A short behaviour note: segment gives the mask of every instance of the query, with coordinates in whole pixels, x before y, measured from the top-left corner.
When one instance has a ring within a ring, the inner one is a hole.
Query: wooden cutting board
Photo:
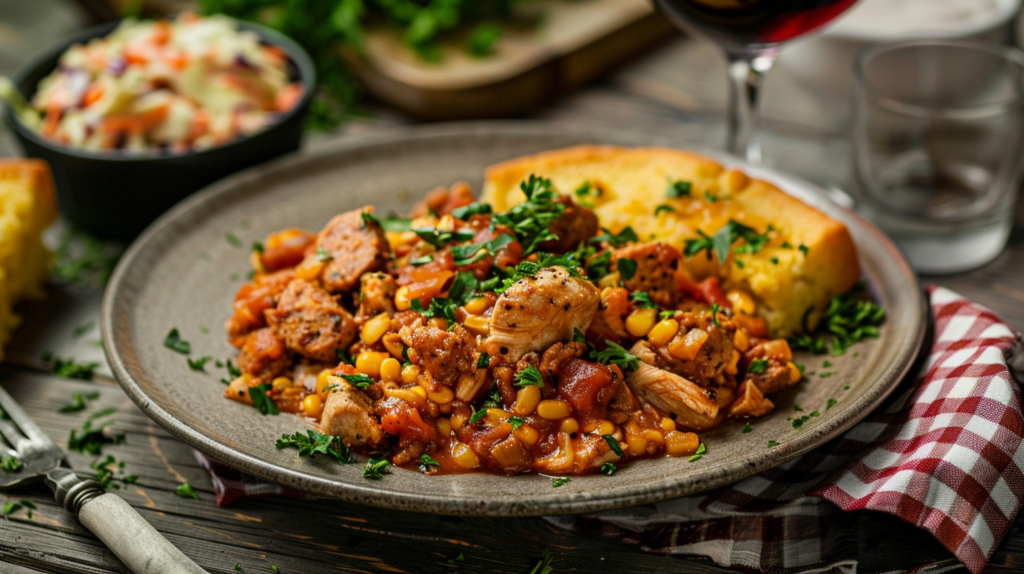
[[[426,62],[402,44],[401,33],[388,29],[371,29],[366,37],[364,54],[344,49],[343,54],[362,83],[372,95],[418,118],[428,120],[451,120],[508,116],[528,111],[552,97],[589,83],[616,66],[661,43],[676,32],[671,24],[656,12],[648,0],[545,0],[539,24],[525,28],[506,27],[493,55],[480,58],[467,54],[465,38],[440,46],[443,56],[439,62]]]

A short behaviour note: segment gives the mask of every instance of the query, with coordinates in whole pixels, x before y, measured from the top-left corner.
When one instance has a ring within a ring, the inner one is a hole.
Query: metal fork
[[[80,479],[69,469],[60,467],[65,457],[60,447],[29,418],[25,412],[4,389],[0,387],[0,407],[6,416],[0,413],[0,458],[13,456],[23,464],[20,471],[15,473],[0,471],[0,490],[10,489],[44,477],[46,483],[54,492],[56,501],[77,517],[81,523],[101,540],[134,574],[208,574],[151,526],[137,511],[121,498],[105,491],[98,481]]]

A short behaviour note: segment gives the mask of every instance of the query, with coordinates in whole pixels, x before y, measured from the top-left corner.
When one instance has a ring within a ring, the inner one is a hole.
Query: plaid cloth
[[[852,515],[837,512],[868,509],[892,514],[929,532],[975,574],[981,571],[1011,525],[1024,500],[1024,450],[1021,446],[1024,429],[1019,390],[1010,373],[1024,374],[1024,355],[1020,335],[989,311],[944,288],[928,288],[934,321],[934,339],[930,353],[918,374],[906,380],[887,403],[841,437],[786,464],[712,492],[649,505],[575,517],[548,517],[557,525],[620,540],[656,553],[705,555],[721,565],[777,571],[856,571],[858,550],[843,523]],[[947,564],[938,571],[960,566]]]
[[[869,509],[890,514],[928,531],[974,573],[980,572],[1007,531],[1024,500],[1024,450],[1021,446],[1024,429],[1019,390],[1011,374],[1024,375],[1024,346],[1019,335],[992,313],[943,288],[928,288],[934,323],[934,341],[919,373],[907,379],[883,406],[842,436],[786,464],[712,492],[649,505],[588,515],[547,517],[552,524],[634,544],[654,553],[705,555],[719,564],[778,572],[856,572],[862,554],[855,525],[868,514],[842,512]],[[282,495],[296,497],[299,493],[249,478],[196,452],[197,459],[210,473],[220,506],[244,496]],[[913,542],[903,538],[884,551],[886,556],[901,554],[913,564]],[[949,560],[928,565],[933,574],[961,567]],[[882,539],[869,552],[878,554]]]

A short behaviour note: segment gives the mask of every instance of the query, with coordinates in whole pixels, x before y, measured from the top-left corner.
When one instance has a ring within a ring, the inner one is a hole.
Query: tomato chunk
[[[575,411],[586,414],[598,412],[606,408],[611,399],[615,396],[619,381],[610,368],[604,365],[574,358],[568,360],[562,365],[558,390],[560,396],[569,402]]]

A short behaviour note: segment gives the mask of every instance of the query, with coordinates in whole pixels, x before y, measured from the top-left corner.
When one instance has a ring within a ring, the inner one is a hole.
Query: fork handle
[[[59,469],[48,473],[47,482],[54,490],[56,499],[68,510],[77,515],[80,522],[103,542],[135,574],[209,574],[172,544],[141,516],[136,510],[120,497],[105,492],[97,481],[78,479],[72,472],[65,469]]]

